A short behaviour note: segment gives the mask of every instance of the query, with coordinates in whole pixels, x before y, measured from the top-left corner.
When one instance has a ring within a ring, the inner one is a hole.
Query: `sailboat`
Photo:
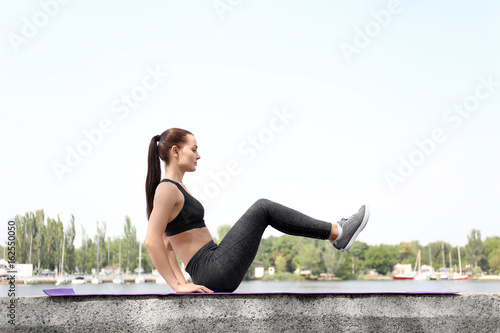
[[[415,277],[414,275],[414,280],[419,281],[423,280],[427,280],[427,275],[422,273],[421,264],[421,252],[422,251],[418,250],[417,261],[415,266],[416,268]]]
[[[143,277],[141,275],[142,268],[141,264],[142,254],[142,245],[139,241],[139,266],[138,268],[139,272],[139,276],[135,279],[135,283],[138,284],[145,283],[145,281]]]
[[[396,274],[393,275],[393,279],[396,280],[414,280],[415,274],[415,273],[412,269],[411,264],[398,264],[395,266],[396,272],[395,270]]]
[[[431,247],[429,243],[429,264],[430,270],[429,275],[430,273],[429,280],[437,280],[438,278],[436,274],[435,273],[434,269],[432,265],[432,262]]]
[[[446,268],[444,250],[444,243],[442,243],[442,251],[443,267],[439,269],[440,280],[447,280],[449,279],[448,272],[448,268]]]
[[[121,275],[121,240],[120,238],[119,251],[119,275],[114,277],[113,282],[115,284],[120,284],[124,283],[124,281]]]
[[[97,270],[96,268],[97,277],[93,278],[91,281],[92,284],[101,284],[103,282],[99,277],[99,237],[98,235],[97,250]]]
[[[63,234],[63,243],[62,254],[61,267],[61,271],[60,275],[57,279],[55,285],[68,284],[69,282],[68,280],[63,277],[64,261],[64,256],[65,242],[65,238]]]
[[[77,285],[86,284],[86,282],[85,277],[83,273],[77,273],[79,274],[75,274],[75,276],[71,283]]]
[[[459,267],[459,273],[457,273],[455,272],[452,277],[452,280],[468,280],[468,276],[464,274],[462,274],[461,264],[460,249],[458,245],[457,247],[458,251]]]

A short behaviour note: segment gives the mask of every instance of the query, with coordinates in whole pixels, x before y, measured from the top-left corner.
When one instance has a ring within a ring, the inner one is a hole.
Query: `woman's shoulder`
[[[156,189],[154,201],[158,201],[164,203],[168,203],[170,202],[174,204],[181,200],[183,200],[183,196],[178,187],[174,183],[170,182],[160,182]]]

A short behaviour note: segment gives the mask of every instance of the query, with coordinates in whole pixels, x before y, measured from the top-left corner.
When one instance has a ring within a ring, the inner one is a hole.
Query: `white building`
[[[264,267],[262,263],[258,262],[255,262],[253,263],[254,267],[254,277],[257,278],[262,278],[264,275]]]

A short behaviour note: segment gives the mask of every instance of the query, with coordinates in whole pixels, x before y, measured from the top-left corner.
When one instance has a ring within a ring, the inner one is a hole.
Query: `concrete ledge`
[[[67,297],[16,297],[16,325],[8,324],[6,316],[1,315],[0,332],[153,332],[157,331],[194,332],[264,332],[268,331],[285,332],[481,332],[500,332],[500,294],[418,295],[388,294],[291,294],[236,295],[181,295],[159,296],[89,296]],[[6,313],[10,298],[2,297],[0,301],[1,313]]]

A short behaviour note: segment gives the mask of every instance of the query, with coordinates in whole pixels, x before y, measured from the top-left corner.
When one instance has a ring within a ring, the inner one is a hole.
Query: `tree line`
[[[443,266],[444,256],[444,267],[458,267],[458,247],[442,241],[433,242],[422,246],[418,241],[402,242],[396,245],[381,244],[377,245],[369,245],[358,240],[349,251],[341,253],[335,250],[328,241],[284,235],[277,237],[272,236],[262,240],[255,260],[261,263],[265,267],[274,266],[277,273],[291,273],[299,269],[308,269],[315,275],[330,273],[344,280],[373,269],[379,274],[384,275],[390,272],[397,263],[415,265],[419,250],[421,254],[421,264],[432,265],[436,270]],[[81,225],[82,242],[77,249],[74,244],[76,232],[74,215],[65,227],[60,219],[46,218],[42,209],[15,217],[16,227],[16,263],[32,263],[36,274],[44,269],[60,271],[62,264],[62,255],[64,246],[64,271],[90,273],[97,265],[97,248],[99,244],[99,267],[120,267],[123,273],[133,272],[139,266],[139,243],[137,239],[136,230],[128,216],[125,217],[122,235],[113,237],[106,236],[106,222],[96,222],[96,235],[90,238],[85,228]],[[468,241],[466,245],[460,248],[462,266],[470,265],[477,272],[485,271],[496,274],[500,273],[500,236],[487,237],[483,242],[480,230],[473,229],[467,237]],[[151,272],[154,268],[148,253],[143,246],[142,257],[142,267],[145,272]],[[231,226],[222,224],[213,240],[217,243],[221,241]],[[5,247],[0,246],[0,257]]]
[[[55,219],[48,217],[45,222],[45,216],[42,209],[35,212],[29,212],[22,216],[18,214],[14,220],[16,225],[15,246],[15,261],[19,264],[33,264],[34,274],[41,273],[44,269],[52,272],[56,270],[60,272],[62,266],[65,272],[73,273],[78,272],[89,274],[97,265],[97,246],[99,246],[99,268],[108,267],[120,268],[123,273],[133,272],[139,266],[139,242],[137,238],[136,229],[127,215],[125,219],[121,236],[110,237],[106,235],[106,222],[96,222],[96,233],[94,237],[89,236],[86,229],[81,225],[82,242],[77,249],[74,243],[76,234],[75,219],[73,215],[65,227],[59,216]],[[154,267],[149,256],[143,244],[141,265],[145,272],[150,272]],[[6,246],[0,246],[0,257],[4,253]],[[64,247],[64,263],[62,263]]]
[[[397,245],[380,244],[376,245],[369,245],[360,241],[355,242],[348,252],[337,252],[330,243],[322,240],[285,235],[277,237],[272,236],[262,240],[255,260],[260,262],[265,267],[274,266],[277,273],[291,273],[298,269],[307,269],[317,276],[322,273],[332,274],[342,279],[354,278],[361,273],[374,269],[378,274],[385,275],[391,272],[396,264],[411,264],[414,269],[419,250],[421,265],[431,265],[436,271],[442,267],[449,267],[458,269],[458,247],[442,241],[433,242],[422,246],[418,241],[406,242],[401,242]],[[462,268],[469,266],[474,273],[480,273],[484,271],[494,274],[500,273],[500,237],[496,236],[487,238],[483,241],[479,230],[473,229],[467,237],[468,241],[464,247],[460,247],[460,253]],[[227,230],[228,226],[222,226],[219,232]]]

